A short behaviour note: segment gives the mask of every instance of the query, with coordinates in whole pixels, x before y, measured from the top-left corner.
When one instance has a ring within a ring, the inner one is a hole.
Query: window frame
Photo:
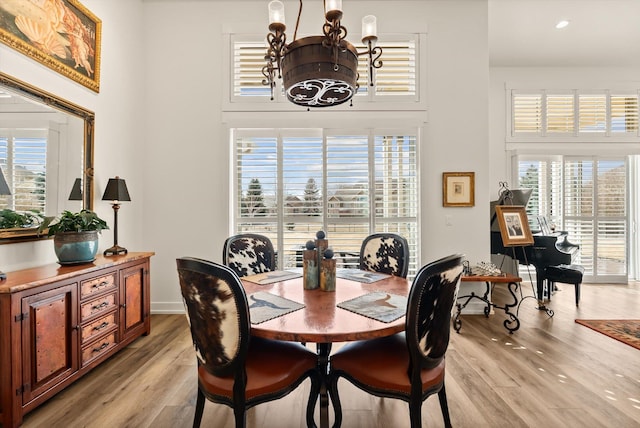
[[[352,100],[353,106],[349,102],[330,108],[335,111],[352,111],[356,109],[360,111],[377,111],[393,109],[399,111],[426,110],[426,57],[426,33],[417,32],[409,33],[394,33],[381,35],[378,44],[383,50],[383,63],[384,61],[384,42],[395,43],[406,41],[412,41],[415,45],[415,93],[411,95],[379,94],[375,95],[369,91],[365,94],[356,94]],[[269,109],[269,111],[307,111],[306,107],[298,106],[288,101],[281,91],[280,79],[277,83],[273,102],[269,96],[253,97],[241,97],[235,95],[235,44],[244,42],[249,43],[263,43],[266,51],[266,42],[264,34],[260,35],[248,33],[226,33],[223,35],[224,41],[224,60],[226,64],[223,68],[223,80],[228,83],[223,101],[222,110],[226,112],[241,111],[252,111]],[[360,79],[365,86],[367,82],[365,76]],[[361,46],[358,42],[355,47]],[[264,90],[269,90],[267,85]]]
[[[293,135],[297,137],[305,135],[318,136],[322,139],[323,163],[321,190],[322,212],[318,219],[318,230],[326,230],[331,240],[331,229],[340,225],[367,225],[367,231],[362,238],[369,234],[387,230],[393,231],[404,225],[415,224],[409,228],[416,230],[414,236],[406,237],[410,244],[411,259],[410,266],[410,274],[416,272],[420,259],[420,223],[419,208],[420,204],[419,177],[420,151],[418,127],[394,128],[362,128],[358,129],[334,128],[301,128],[297,129],[275,128],[239,128],[230,128],[231,170],[232,174],[231,187],[232,201],[230,229],[232,234],[241,233],[243,224],[277,224],[277,235],[274,244],[278,249],[278,254],[284,254],[285,234],[286,222],[301,220],[300,224],[313,224],[313,221],[307,221],[309,216],[285,216],[283,182],[282,153],[277,161],[277,174],[278,178],[276,199],[278,206],[277,215],[260,218],[255,222],[247,221],[248,217],[242,217],[240,211],[240,198],[244,190],[239,188],[240,184],[237,143],[242,137],[277,136],[277,152],[282,150],[283,139]],[[329,207],[327,189],[327,139],[333,136],[347,136],[350,135],[361,136],[367,139],[367,160],[369,195],[367,216],[345,217],[328,217]],[[406,143],[413,146],[415,164],[412,171],[415,187],[414,203],[415,207],[415,217],[377,217],[375,191],[371,191],[371,186],[376,186],[376,164],[374,156],[376,136],[412,136],[412,141]],[[279,258],[278,263],[280,268],[284,267],[283,258]],[[313,240],[315,231],[307,238]],[[260,233],[260,229],[255,229],[255,233]]]
[[[622,143],[635,143],[640,142],[640,127],[636,116],[636,128],[634,132],[621,132],[612,130],[612,119],[611,98],[627,96],[634,97],[638,100],[636,104],[636,115],[637,117],[640,104],[640,83],[632,82],[626,85],[610,85],[605,89],[597,89],[586,87],[577,89],[532,87],[531,85],[522,85],[507,83],[505,92],[506,100],[506,143],[565,142],[580,144],[585,142]],[[556,95],[571,95],[573,99],[573,124],[571,132],[549,132],[547,128],[548,116],[547,97]],[[516,132],[516,115],[514,98],[520,96],[541,96],[540,110],[540,129],[536,131],[524,132]],[[580,98],[593,95],[602,95],[606,97],[604,130],[596,132],[589,130],[580,130],[581,110]]]

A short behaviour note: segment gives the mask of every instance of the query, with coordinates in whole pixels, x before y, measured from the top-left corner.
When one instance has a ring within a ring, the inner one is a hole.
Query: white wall
[[[83,4],[103,20],[101,93],[95,93],[0,45],[0,70],[96,111],[96,199],[93,207],[105,218],[112,219],[110,204],[100,201],[107,179],[116,175],[126,178],[133,201],[122,205],[119,215],[119,242],[131,251],[156,251],[152,264],[152,309],[155,313],[182,310],[174,258],[187,255],[221,261],[222,243],[229,234],[229,161],[228,119],[221,110],[226,83],[223,79],[223,33],[233,31],[252,32],[266,36],[267,16],[265,1],[83,0]],[[372,2],[353,0],[345,4],[345,25],[352,30],[349,37],[359,39],[359,19],[368,12],[378,16],[378,33],[427,30],[427,113],[422,112],[420,180],[421,184],[422,264],[453,252],[464,252],[472,263],[488,259],[488,228],[489,174],[487,0],[465,0]],[[442,208],[442,175],[443,171],[474,171],[476,175],[475,208]],[[4,271],[54,260],[51,241],[0,247],[0,260]],[[316,3],[305,4],[301,26],[307,34],[318,34],[322,22]],[[312,123],[331,120],[332,114],[312,116],[297,112],[277,115],[284,123]],[[375,122],[381,114],[369,115],[358,111],[356,107],[340,115],[342,121],[355,121],[360,127]],[[106,232],[101,240],[101,250],[111,245],[112,234]],[[287,12],[289,22],[294,23],[298,3],[293,4]],[[451,216],[451,226],[445,226],[445,216]]]
[[[226,95],[221,58],[223,32],[250,32],[267,35],[267,7],[264,1],[172,2],[146,1],[145,6],[147,37],[147,129],[145,209],[148,234],[145,241],[157,254],[153,262],[153,303],[155,311],[173,311],[180,300],[175,271],[175,258],[186,255],[221,261],[223,240],[229,235],[229,143],[225,121],[232,115],[221,115],[221,98]],[[473,0],[368,2],[352,0],[345,5],[343,24],[351,30],[350,37],[357,40],[360,31],[359,20],[366,12],[378,15],[378,33],[427,30],[428,74],[428,117],[422,112],[421,178],[422,264],[453,252],[463,252],[473,261],[486,260],[488,256],[488,123],[488,82],[487,2]],[[273,114],[256,114],[256,123],[316,125],[334,120],[349,121],[365,126],[379,120],[381,115],[360,113],[356,105],[337,117],[328,113],[300,112]],[[472,208],[442,208],[442,171],[476,171],[476,206]],[[305,4],[298,35],[319,33],[323,21],[318,2]],[[287,2],[286,16],[292,32],[298,2]],[[445,227],[445,215],[452,216],[452,226]],[[174,220],[186,217],[188,221],[173,225]],[[463,125],[459,121],[461,112],[465,119]]]
[[[143,156],[145,134],[143,112],[143,83],[146,72],[143,43],[141,36],[142,8],[140,2],[127,0],[83,0],[83,4],[103,21],[100,92],[96,93],[59,74],[3,44],[0,45],[0,70],[15,77],[91,110],[96,113],[95,135],[95,187],[94,210],[112,226],[113,212],[109,203],[100,201],[108,178],[118,175],[126,180],[133,202],[123,203],[119,215],[119,243],[132,251],[151,250],[143,240],[143,181],[145,164]],[[4,272],[56,261],[52,240],[4,245],[0,245],[0,267]],[[100,252],[113,244],[113,231],[104,231],[100,239]]]

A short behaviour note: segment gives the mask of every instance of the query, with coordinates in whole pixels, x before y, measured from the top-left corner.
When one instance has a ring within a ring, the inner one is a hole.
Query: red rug
[[[590,328],[598,332],[608,336],[638,349],[640,349],[640,320],[590,320],[576,319],[575,322]]]

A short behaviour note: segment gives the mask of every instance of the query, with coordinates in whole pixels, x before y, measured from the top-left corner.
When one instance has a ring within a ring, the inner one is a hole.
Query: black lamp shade
[[[131,201],[126,185],[125,180],[120,178],[117,176],[114,178],[110,178],[107,184],[105,191],[103,195],[102,200],[120,201]]]
[[[71,200],[82,200],[82,182],[80,178],[76,178],[70,194],[68,199]]]
[[[6,181],[3,173],[1,169],[0,170],[0,195],[11,195],[11,192],[9,187]]]

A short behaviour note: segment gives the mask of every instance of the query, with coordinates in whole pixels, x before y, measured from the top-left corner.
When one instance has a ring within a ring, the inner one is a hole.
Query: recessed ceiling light
[[[568,26],[569,25],[569,21],[567,20],[561,20],[556,24],[555,28],[558,29],[562,29]]]

